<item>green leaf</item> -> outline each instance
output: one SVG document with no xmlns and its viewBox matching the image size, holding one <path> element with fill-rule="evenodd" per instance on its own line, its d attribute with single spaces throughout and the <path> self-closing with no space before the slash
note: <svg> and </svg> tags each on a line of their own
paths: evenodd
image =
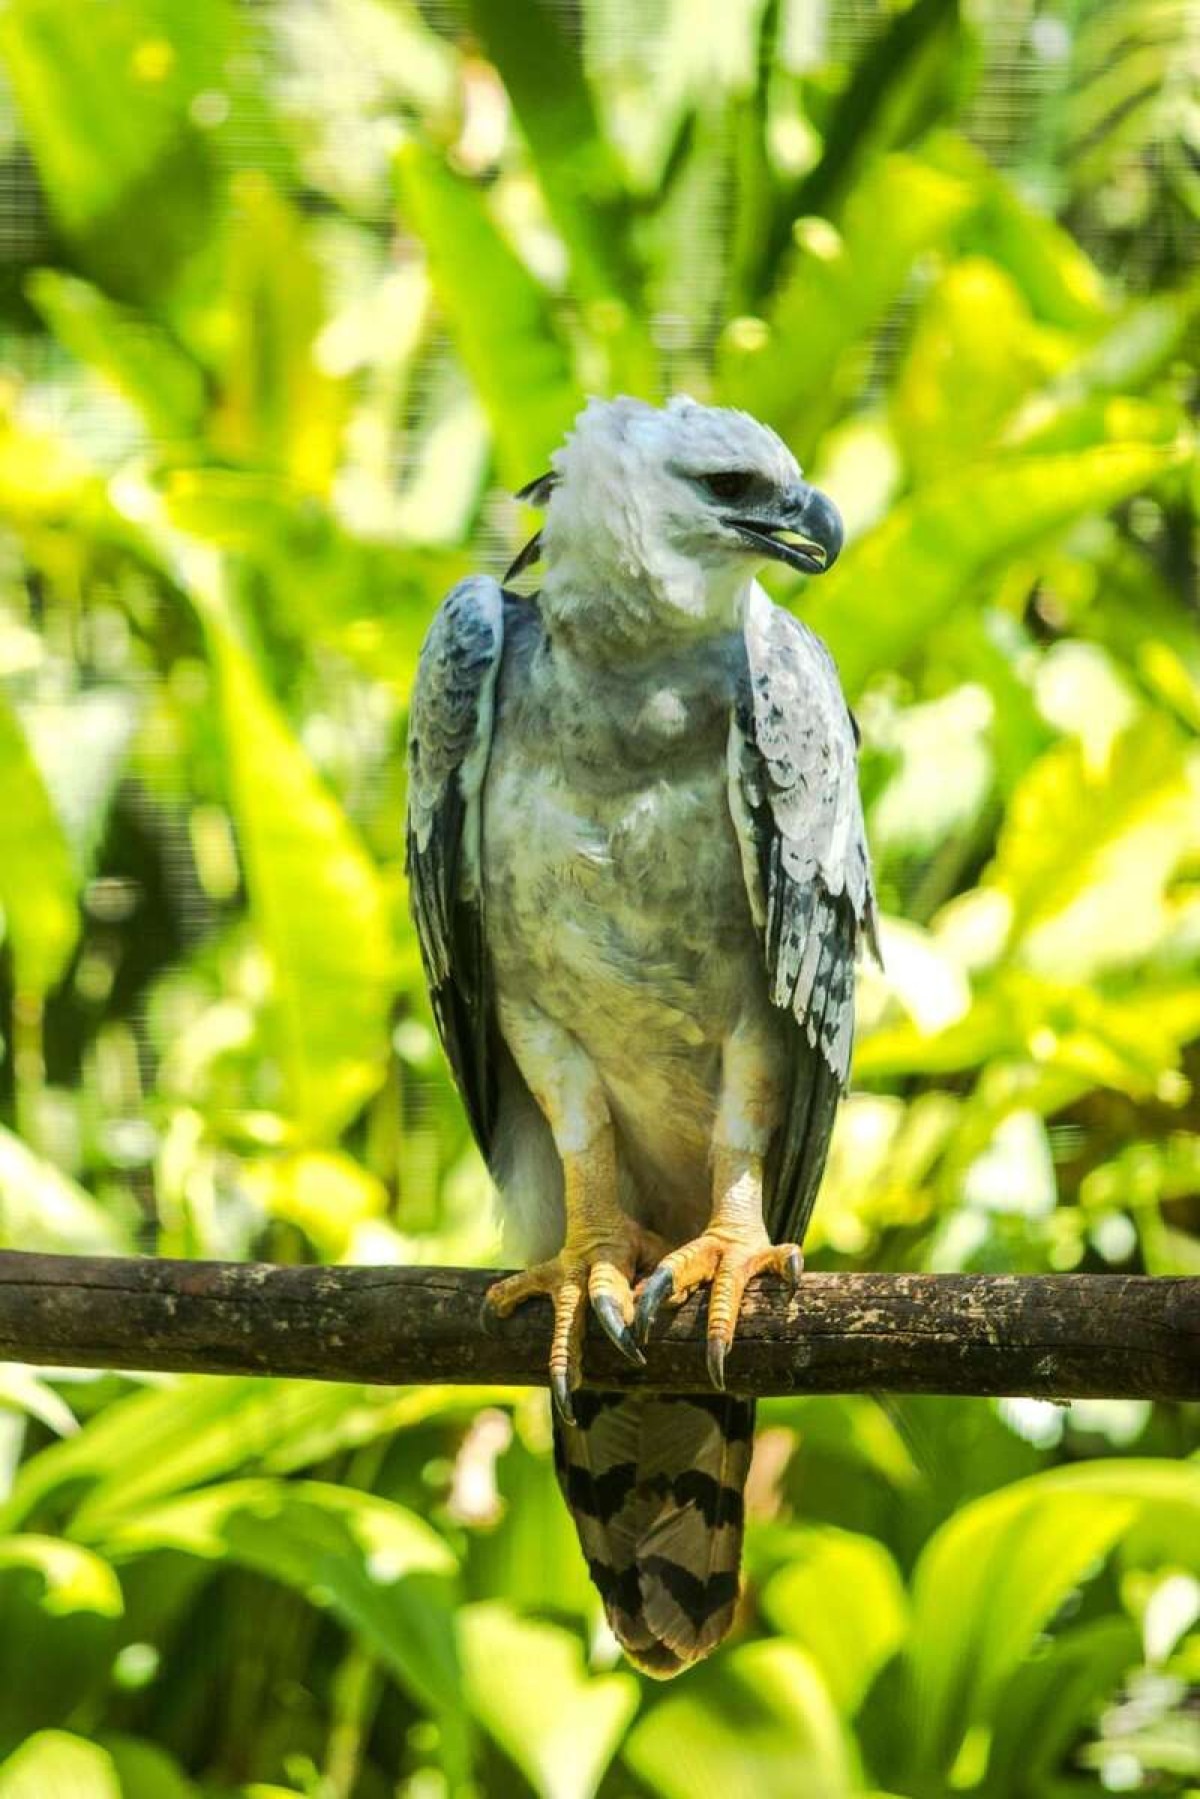
<svg viewBox="0 0 1200 1799">
<path fill-rule="evenodd" d="M 850 547 L 818 588 L 805 591 L 805 617 L 835 654 L 846 690 L 854 697 L 876 670 L 901 668 L 962 599 L 972 583 L 1076 521 L 1143 490 L 1179 461 L 1179 451 L 1156 444 L 1122 442 L 1099 445 L 1081 452 L 983 463 L 953 473 L 896 507 L 879 527 Z"/>
<path fill-rule="evenodd" d="M 184 20 L 173 0 L 82 0 L 66 10 L 55 0 L 7 0 L 0 14 L 0 49 L 30 147 L 55 216 L 90 273 L 113 294 L 130 299 L 148 298 L 168 288 L 205 238 L 216 214 L 216 169 L 210 142 L 190 113 L 191 103 L 204 88 L 219 87 L 222 61 L 236 47 L 235 14 L 222 0 L 208 0 L 201 12 Z"/>
<path fill-rule="evenodd" d="M 499 71 L 530 150 L 551 217 L 568 248 L 575 288 L 587 299 L 620 297 L 630 308 L 637 308 L 639 286 L 629 239 L 630 211 L 624 191 L 620 165 L 609 140 L 600 131 L 579 48 L 566 36 L 554 11 L 541 0 L 469 0 L 468 11 L 487 53 Z"/>
<path fill-rule="evenodd" d="M 562 1498 L 550 1456 L 533 1452 L 515 1430 L 510 1445 L 496 1461 L 495 1477 L 503 1514 L 495 1528 L 469 1534 L 466 1563 L 467 1591 L 482 1599 L 501 1593 L 512 1605 L 534 1612 L 570 1613 L 593 1621 L 599 1614 L 599 1601 L 580 1553 L 574 1524 Z"/>
<path fill-rule="evenodd" d="M 972 200 L 968 186 L 909 156 L 894 155 L 882 159 L 867 172 L 847 203 L 838 231 L 821 219 L 799 222 L 784 281 L 767 312 L 765 332 L 756 321 L 740 321 L 725 334 L 719 366 L 722 400 L 746 409 L 784 431 L 803 460 L 824 427 L 860 388 L 869 335 L 898 295 L 916 258 L 944 240 Z"/>
<path fill-rule="evenodd" d="M 454 1415 L 479 1403 L 478 1392 L 449 1393 L 432 1387 L 411 1392 L 263 1378 L 215 1379 L 196 1377 L 141 1391 L 108 1405 L 70 1440 L 42 1450 L 19 1471 L 9 1502 L 0 1512 L 0 1528 L 14 1528 L 52 1501 L 70 1501 L 72 1535 L 94 1541 L 144 1506 L 205 1482 L 254 1469 L 285 1474 L 446 1412 Z"/>
<path fill-rule="evenodd" d="M 951 1773 L 970 1731 L 986 1726 L 1005 1686 L 1065 1600 L 1112 1551 L 1123 1535 L 1144 1520 L 1159 1523 L 1170 1551 L 1185 1566 L 1200 1557 L 1200 1486 L 1194 1468 L 1163 1462 L 1129 1460 L 1055 1470 L 992 1493 L 962 1509 L 930 1539 L 919 1560 L 913 1581 L 913 1620 L 908 1657 L 914 1681 L 914 1766 L 927 1775 Z"/>
<path fill-rule="evenodd" d="M 801 1794 L 837 1799 L 856 1791 L 851 1752 L 832 1701 L 813 1661 L 795 1644 L 778 1640 L 749 1643 L 696 1668 L 634 1726 L 622 1755 L 639 1779 L 662 1799 L 694 1799 L 697 1794 L 755 1795 L 755 1799 L 792 1799 Z"/>
<path fill-rule="evenodd" d="M 138 720 L 138 697 L 114 683 L 75 692 L 65 699 L 40 698 L 22 710 L 22 721 L 56 815 L 63 827 L 77 873 L 92 874 L 101 850 L 117 790 L 126 770 L 127 758 Z"/>
<path fill-rule="evenodd" d="M 7 1410 L 35 1418 L 57 1437 L 74 1436 L 79 1426 L 70 1406 L 54 1387 L 31 1368 L 20 1364 L 8 1364 L 0 1369 L 0 1411 Z"/>
<path fill-rule="evenodd" d="M 129 1736 L 104 1734 L 99 1743 L 111 1758 L 118 1780 L 122 1799 L 192 1799 L 197 1790 L 183 1775 L 177 1764 L 158 1745 Z"/>
<path fill-rule="evenodd" d="M 412 140 L 403 145 L 396 161 L 404 222 L 422 239 L 429 261 L 432 281 L 461 357 L 489 417 L 502 479 L 515 489 L 544 470 L 550 452 L 558 446 L 581 404 L 581 395 L 551 316 L 545 292 L 498 231 L 486 209 L 481 191 L 450 172 L 433 152 Z"/>
<path fill-rule="evenodd" d="M 114 1207 L 101 1205 L 50 1162 L 34 1154 L 18 1136 L 0 1126 L 0 1245 L 50 1253 L 100 1254 L 128 1253 L 132 1247 L 131 1234 L 125 1219 Z"/>
<path fill-rule="evenodd" d="M 0 814 L 0 901 L 4 914 L 5 935 L 12 946 L 18 989 L 37 998 L 59 983 L 78 937 L 77 877 L 67 838 L 21 724 L 5 696 L 0 691 L 0 779 L 7 800 Z"/>
<path fill-rule="evenodd" d="M 102 1748 L 61 1731 L 43 1731 L 30 1737 L 0 1768 L 0 1799 L 124 1799 L 113 1760 Z"/>
<path fill-rule="evenodd" d="M 344 811 L 313 768 L 268 691 L 217 593 L 193 592 L 202 615 L 216 675 L 232 811 L 244 867 L 252 917 L 271 965 L 275 1037 L 290 1115 L 299 1139 L 318 1141 L 336 1137 L 382 1079 L 385 1064 L 389 986 L 393 960 L 389 907 L 381 878 Z"/>
<path fill-rule="evenodd" d="M 465 1607 L 459 1620 L 468 1698 L 474 1714 L 527 1777 L 540 1799 L 591 1799 L 638 1705 L 637 1683 L 628 1672 L 589 1677 L 584 1667 L 580 1643 L 574 1634 L 550 1624 L 523 1619 L 502 1602 Z"/>
<path fill-rule="evenodd" d="M 349 398 L 347 384 L 322 369 L 315 343 L 327 317 L 323 280 L 301 218 L 261 173 L 243 172 L 234 184 L 235 220 L 228 252 L 226 279 L 232 328 L 222 362 L 220 391 L 212 422 L 213 444 L 228 457 L 251 464 L 257 474 L 278 473 L 303 494 L 327 495 L 337 468 Z"/>
<path fill-rule="evenodd" d="M 1059 373 L 1046 396 L 1037 396 L 1030 402 L 1028 422 L 1015 434 L 1016 440 L 1026 446 L 1036 432 L 1045 431 L 1047 410 L 1051 414 L 1099 394 L 1133 394 L 1153 383 L 1184 350 L 1186 339 L 1200 305 L 1200 289 L 1180 294 L 1162 294 L 1130 304 L 1099 338 L 1093 337 L 1083 352 Z"/>
<path fill-rule="evenodd" d="M 1034 969 L 1059 979 L 1088 980 L 1107 968 L 1127 966 L 1147 956 L 1165 935 L 1170 922 L 1166 888 L 1175 870 L 1195 845 L 1200 827 L 1200 766 L 1184 755 L 1182 740 L 1161 715 L 1145 714 L 1118 737 L 1099 766 L 1079 739 L 1067 739 L 1040 757 L 1015 789 L 986 885 L 1005 896 L 1011 905 L 1010 951 Z"/>
<path fill-rule="evenodd" d="M 398 695 L 407 698 L 428 620 L 431 597 L 447 591 L 471 565 L 460 552 L 435 552 L 409 544 L 369 541 L 348 535 L 331 512 L 314 499 L 301 497 L 277 476 L 242 470 L 186 468 L 172 471 L 154 497 L 171 525 L 188 537 L 245 558 L 272 586 L 277 616 L 301 642 L 329 644 L 374 678 L 384 679 Z"/>
<path fill-rule="evenodd" d="M 293 1588 L 362 1637 L 407 1690 L 423 1705 L 450 1718 L 461 1702 L 454 1634 L 453 1555 L 442 1539 L 416 1515 L 391 1502 L 355 1490 L 312 1481 L 245 1480 L 225 1483 L 131 1515 L 107 1535 L 110 1550 L 118 1559 L 167 1548 L 202 1557 L 236 1562 Z"/>
<path fill-rule="evenodd" d="M 169 444 L 192 437 L 200 426 L 205 406 L 204 372 L 159 327 L 109 299 L 94 286 L 74 276 L 45 268 L 34 273 L 28 285 L 33 303 L 61 344 L 124 395 L 140 412 L 150 430 Z"/>
<path fill-rule="evenodd" d="M 1037 326 L 1018 287 L 1005 272 L 984 258 L 959 258 L 924 302 L 906 355 L 892 387 L 891 417 L 897 443 L 917 483 L 926 481 L 978 457 L 994 444 L 1004 424 L 1029 393 L 1062 366 L 1071 353 L 1061 335 Z"/>
<path fill-rule="evenodd" d="M 0 1736 L 0 1753 L 13 1749 L 31 1730 L 66 1722 L 81 1703 L 96 1696 L 105 1684 L 118 1643 L 117 1627 L 124 1609 L 120 1585 L 111 1566 L 90 1550 L 53 1538 L 31 1535 L 0 1539 Z"/>
<path fill-rule="evenodd" d="M 795 1533 L 788 1562 L 769 1581 L 762 1594 L 762 1607 L 773 1625 L 811 1654 L 839 1711 L 847 1717 L 856 1711 L 878 1671 L 903 1643 L 908 1630 L 908 1606 L 903 1584 L 891 1554 L 873 1538 L 825 1526 Z"/>
<path fill-rule="evenodd" d="M 983 1791 L 991 1799 L 1003 1799 L 1019 1789 L 1049 1793 L 1085 1730 L 1094 1724 L 1100 1706 L 1115 1696 L 1125 1675 L 1142 1665 L 1141 1644 L 1135 1625 L 1126 1618 L 1104 1617 L 1065 1632 L 1052 1643 L 1041 1647 L 1015 1673 L 996 1707 Z"/>
<path fill-rule="evenodd" d="M 801 184 L 794 208 L 801 214 L 833 213 L 877 153 L 904 148 L 952 115 L 965 95 L 972 73 L 973 52 L 958 0 L 919 0 L 891 17 L 858 60 L 827 124 L 822 157 Z"/>
<path fill-rule="evenodd" d="M 981 152 L 960 136 L 944 133 L 933 137 L 924 152 L 937 167 L 969 183 L 975 203 L 958 236 L 965 252 L 988 256 L 1005 268 L 1019 286 L 1036 317 L 1049 324 L 1090 336 L 1103 329 L 1111 317 L 1110 305 L 1099 270 L 1068 230 L 1024 198 Z"/>
<path fill-rule="evenodd" d="M 93 1552 L 57 1538 L 30 1535 L 9 1537 L 0 1541 L 0 1570 L 29 1569 L 36 1571 L 44 1583 L 44 1593 L 40 1603 L 48 1615 L 63 1616 L 84 1612 L 115 1619 L 121 1616 L 123 1608 L 120 1586 L 112 1569 Z"/>
</svg>

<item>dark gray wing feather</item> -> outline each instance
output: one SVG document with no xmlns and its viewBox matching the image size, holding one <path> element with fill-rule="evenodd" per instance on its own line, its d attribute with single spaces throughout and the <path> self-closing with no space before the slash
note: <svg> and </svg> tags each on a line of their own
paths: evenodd
<svg viewBox="0 0 1200 1799">
<path fill-rule="evenodd" d="M 856 734 L 832 659 L 819 638 L 755 587 L 745 618 L 747 669 L 731 736 L 731 804 L 741 844 L 748 893 L 762 940 L 772 1002 L 792 1018 L 787 1106 L 766 1170 L 766 1224 L 774 1241 L 801 1240 L 820 1185 L 837 1106 L 848 1080 L 853 1036 L 854 963 L 863 935 L 878 956 L 874 897 L 858 786 Z"/>
<path fill-rule="evenodd" d="M 481 864 L 481 796 L 491 746 L 496 682 L 503 650 L 503 594 L 493 579 L 474 576 L 455 587 L 437 611 L 421 652 L 409 714 L 406 866 L 410 885 L 410 902 L 438 1029 L 479 1144 L 487 1156 L 495 1127 L 497 1058 L 494 1012 L 486 955 Z"/>
</svg>

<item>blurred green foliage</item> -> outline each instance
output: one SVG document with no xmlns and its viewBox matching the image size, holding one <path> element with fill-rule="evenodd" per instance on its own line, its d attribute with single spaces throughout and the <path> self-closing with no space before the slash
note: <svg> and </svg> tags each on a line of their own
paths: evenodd
<svg viewBox="0 0 1200 1799">
<path fill-rule="evenodd" d="M 402 732 L 416 649 L 440 593 L 469 567 L 500 568 L 530 522 L 503 493 L 539 473 L 586 391 L 690 392 L 747 406 L 781 430 L 844 509 L 852 540 L 837 571 L 813 590 L 770 579 L 828 638 L 864 727 L 863 776 L 885 917 L 886 974 L 863 971 L 857 1068 L 810 1241 L 818 1266 L 1200 1272 L 1200 733 L 1194 353 L 1200 304 L 1200 15 L 1193 0 L 946 1 L 798 0 L 262 0 L 5 0 L 0 9 L 0 905 L 3 911 L 0 1228 L 15 1246 L 309 1260 L 482 1260 L 493 1247 L 486 1184 L 434 1043 L 402 888 Z M 1033 1799 L 1200 1790 L 1200 1486 L 1195 1419 L 1176 1407 L 817 1398 L 764 1405 L 741 1626 L 716 1659 L 664 1692 L 616 1665 L 551 1476 L 542 1396 L 79 1376 L 0 1370 L 0 1799 L 535 1794 L 547 1799 L 834 1799 L 857 1794 Z"/>
</svg>

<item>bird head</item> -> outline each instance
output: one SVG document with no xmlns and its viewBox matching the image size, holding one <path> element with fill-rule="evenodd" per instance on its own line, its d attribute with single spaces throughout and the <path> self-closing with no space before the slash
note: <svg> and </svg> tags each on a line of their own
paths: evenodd
<svg viewBox="0 0 1200 1799">
<path fill-rule="evenodd" d="M 796 460 L 775 432 L 739 410 L 706 406 L 679 396 L 660 409 L 629 398 L 590 402 L 553 460 L 553 473 L 525 490 L 529 499 L 549 505 L 539 545 L 546 562 L 542 604 L 579 616 L 590 600 L 609 609 L 629 607 L 644 621 L 643 635 L 729 627 L 758 565 L 772 559 L 809 574 L 823 573 L 837 558 L 843 538 L 840 516 L 830 499 L 804 481 Z"/>
</svg>

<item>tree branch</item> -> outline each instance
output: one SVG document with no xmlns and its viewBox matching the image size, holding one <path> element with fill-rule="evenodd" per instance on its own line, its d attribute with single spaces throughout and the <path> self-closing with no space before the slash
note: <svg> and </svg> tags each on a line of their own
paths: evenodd
<svg viewBox="0 0 1200 1799">
<path fill-rule="evenodd" d="M 545 1384 L 549 1307 L 538 1302 L 488 1330 L 481 1320 L 481 1299 L 496 1274 L 448 1268 L 298 1267 L 0 1252 L 0 1359 L 44 1365 L 298 1377 L 374 1383 Z M 775 1284 L 755 1284 L 748 1295 L 728 1369 L 730 1389 L 756 1395 L 880 1390 L 957 1394 L 1200 1399 L 1200 1279 L 1076 1275 L 1046 1276 L 811 1273 L 794 1297 Z M 674 1391 L 706 1390 L 702 1300 L 695 1296 L 657 1329 L 645 1372 L 630 1367 L 589 1320 L 584 1369 L 594 1384 Z"/>
</svg>

